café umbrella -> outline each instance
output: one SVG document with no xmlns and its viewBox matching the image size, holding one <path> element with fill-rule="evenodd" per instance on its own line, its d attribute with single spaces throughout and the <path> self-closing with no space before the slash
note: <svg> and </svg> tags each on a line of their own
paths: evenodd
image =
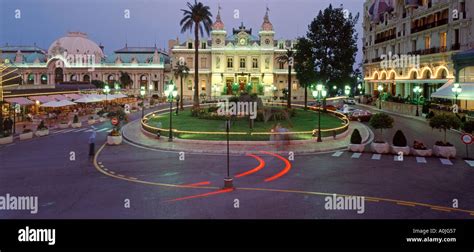
<svg viewBox="0 0 474 252">
<path fill-rule="evenodd" d="M 64 100 L 60 101 L 53 101 L 42 104 L 41 107 L 46 107 L 53 108 L 64 107 L 69 106 L 76 105 L 76 103 L 68 101 L 69 100 Z"/>
</svg>

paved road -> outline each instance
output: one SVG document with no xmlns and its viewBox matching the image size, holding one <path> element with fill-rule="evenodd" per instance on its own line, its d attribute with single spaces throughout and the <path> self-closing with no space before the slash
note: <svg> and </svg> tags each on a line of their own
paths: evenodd
<svg viewBox="0 0 474 252">
<path fill-rule="evenodd" d="M 0 196 L 6 194 L 39 196 L 39 214 L 32 215 L 24 211 L 0 211 L 0 218 L 254 218 L 359 218 L 363 219 L 382 218 L 474 218 L 474 198 L 470 195 L 474 190 L 474 169 L 460 159 L 443 164 L 439 158 L 418 159 L 408 156 L 402 161 L 395 161 L 393 156 L 387 155 L 379 157 L 366 153 L 360 156 L 345 152 L 295 156 L 293 161 L 288 155 L 277 156 L 256 150 L 253 156 L 231 156 L 231 173 L 234 177 L 236 189 L 232 191 L 221 190 L 226 172 L 225 155 L 201 155 L 185 154 L 184 160 L 180 160 L 180 153 L 146 149 L 127 144 L 104 147 L 98 155 L 96 166 L 87 160 L 87 138 L 90 133 L 73 130 L 8 146 L 0 147 Z M 335 194 L 365 196 L 364 213 L 359 214 L 354 210 L 325 210 L 325 197 Z M 422 133 L 423 141 L 434 141 L 426 134 L 428 126 L 418 122 L 407 120 L 406 130 L 415 129 L 415 134 L 405 132 L 408 139 Z M 98 126 L 97 142 L 103 142 L 111 125 L 107 122 Z M 76 151 L 76 161 L 69 161 L 70 151 Z M 453 208 L 453 199 L 459 203 L 458 208 Z M 405 120 L 396 117 L 397 125 Z M 130 209 L 125 206 L 130 200 Z"/>
</svg>

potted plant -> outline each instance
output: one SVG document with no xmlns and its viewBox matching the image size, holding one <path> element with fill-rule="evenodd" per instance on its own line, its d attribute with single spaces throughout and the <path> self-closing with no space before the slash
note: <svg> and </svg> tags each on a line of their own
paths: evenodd
<svg viewBox="0 0 474 252">
<path fill-rule="evenodd" d="M 13 142 L 13 135 L 12 135 L 9 133 L 4 131 L 3 133 L 0 133 L 0 145 L 3 144 L 9 144 Z"/>
<path fill-rule="evenodd" d="M 398 155 L 399 153 L 403 153 L 404 156 L 406 156 L 410 154 L 410 148 L 407 143 L 407 140 L 404 134 L 401 130 L 397 130 L 397 131 L 394 136 L 392 142 L 392 147 L 391 145 L 392 151 L 392 153 Z"/>
<path fill-rule="evenodd" d="M 73 121 L 72 123 L 72 127 L 75 128 L 79 128 L 83 125 L 82 124 L 79 120 L 78 115 L 74 115 Z"/>
<path fill-rule="evenodd" d="M 115 128 L 109 133 L 109 135 L 107 137 L 107 144 L 110 145 L 120 145 L 122 142 L 122 137 L 120 131 Z"/>
<path fill-rule="evenodd" d="M 49 135 L 49 131 L 48 127 L 46 127 L 43 120 L 42 120 L 38 126 L 37 127 L 37 132 L 36 130 L 35 135 L 39 137 Z"/>
<path fill-rule="evenodd" d="M 91 125 L 96 123 L 96 121 L 93 116 L 90 116 L 88 120 L 88 124 Z"/>
<path fill-rule="evenodd" d="M 428 149 L 422 142 L 418 141 L 415 140 L 412 148 L 411 149 L 412 154 L 416 156 L 425 157 L 430 157 L 432 154 L 432 149 Z"/>
<path fill-rule="evenodd" d="M 27 129 L 26 126 L 23 126 L 23 130 L 21 134 L 19 134 L 20 141 L 21 140 L 25 140 L 33 138 L 33 133 L 31 129 Z"/>
<path fill-rule="evenodd" d="M 358 152 L 360 153 L 364 151 L 366 145 L 364 144 L 362 144 L 362 138 L 358 129 L 354 129 L 354 131 L 353 131 L 350 139 L 349 150 L 352 152 Z"/>
<path fill-rule="evenodd" d="M 69 127 L 69 122 L 65 120 L 61 120 L 59 124 L 59 128 L 61 129 L 65 129 Z"/>
<path fill-rule="evenodd" d="M 373 115 L 369 122 L 370 126 L 377 130 L 377 129 L 380 130 L 380 138 L 371 143 L 371 148 L 373 152 L 380 154 L 386 154 L 390 152 L 390 145 L 386 142 L 384 141 L 383 136 L 383 130 L 386 129 L 392 128 L 394 119 L 387 114 L 383 113 L 380 113 Z"/>
<path fill-rule="evenodd" d="M 458 129 L 461 125 L 460 119 L 453 115 L 449 114 L 440 114 L 436 115 L 430 119 L 429 124 L 433 129 L 439 129 L 440 131 L 444 131 L 444 141 L 437 141 L 433 147 L 433 154 L 440 157 L 449 158 L 456 156 L 456 149 L 451 143 L 447 142 L 447 130 L 454 129 Z"/>
</svg>

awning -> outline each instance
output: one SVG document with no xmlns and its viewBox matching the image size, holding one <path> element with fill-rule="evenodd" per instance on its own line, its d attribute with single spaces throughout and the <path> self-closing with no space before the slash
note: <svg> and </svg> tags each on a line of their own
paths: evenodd
<svg viewBox="0 0 474 252">
<path fill-rule="evenodd" d="M 14 98 L 5 98 L 5 101 L 12 104 L 14 103 L 22 105 L 31 105 L 36 104 L 32 101 L 27 99 L 28 98 L 21 97 L 18 97 Z"/>
<path fill-rule="evenodd" d="M 77 100 L 74 101 L 77 103 L 88 103 L 100 102 L 104 101 L 94 96 L 83 96 L 83 97 Z"/>
<path fill-rule="evenodd" d="M 410 79 L 408 80 L 396 80 L 397 83 L 405 83 L 422 84 L 426 83 L 431 84 L 443 84 L 448 82 L 450 80 L 446 79 Z"/>
<path fill-rule="evenodd" d="M 51 97 L 58 101 L 67 100 L 69 99 L 65 96 L 60 94 L 56 94 L 54 95 L 49 95 L 49 97 Z"/>
<path fill-rule="evenodd" d="M 452 79 L 448 82 L 431 95 L 431 97 L 437 98 L 450 99 L 455 99 L 454 93 L 452 91 L 454 81 Z M 460 83 L 459 87 L 463 90 L 462 91 L 458 96 L 457 100 L 465 100 L 474 101 L 474 83 Z"/>
<path fill-rule="evenodd" d="M 77 104 L 66 100 L 61 100 L 63 101 L 52 101 L 41 105 L 41 107 L 53 107 L 51 108 L 63 107 L 68 106 L 75 105 Z"/>
<path fill-rule="evenodd" d="M 76 100 L 82 98 L 82 95 L 76 94 L 65 94 L 64 96 L 68 97 L 69 99 Z"/>
<path fill-rule="evenodd" d="M 51 101 L 55 101 L 56 100 L 52 97 L 48 96 L 30 96 L 27 98 L 33 101 L 39 101 L 41 103 L 46 103 Z"/>
</svg>

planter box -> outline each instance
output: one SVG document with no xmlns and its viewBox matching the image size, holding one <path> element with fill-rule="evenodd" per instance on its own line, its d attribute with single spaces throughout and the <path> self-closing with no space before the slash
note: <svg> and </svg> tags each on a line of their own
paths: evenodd
<svg viewBox="0 0 474 252">
<path fill-rule="evenodd" d="M 349 144 L 348 149 L 352 152 L 356 152 L 360 153 L 364 152 L 366 145 L 364 144 Z"/>
<path fill-rule="evenodd" d="M 34 138 L 33 137 L 33 132 L 27 132 L 29 133 L 24 133 L 19 135 L 20 140 L 25 140 Z"/>
<path fill-rule="evenodd" d="M 410 155 L 410 148 L 409 146 L 401 147 L 395 146 L 391 146 L 392 152 L 393 154 L 398 155 L 400 152 L 403 153 L 404 156 L 406 156 Z"/>
<path fill-rule="evenodd" d="M 107 144 L 110 145 L 120 145 L 122 142 L 122 136 L 107 136 Z"/>
<path fill-rule="evenodd" d="M 433 154 L 439 157 L 450 158 L 455 158 L 456 156 L 456 148 L 453 146 L 440 146 L 434 145 L 433 148 Z"/>
<path fill-rule="evenodd" d="M 424 157 L 428 157 L 432 156 L 432 149 L 422 150 L 420 150 L 412 148 L 411 147 L 411 151 L 414 156 Z"/>
<path fill-rule="evenodd" d="M 371 148 L 372 152 L 374 152 L 380 154 L 386 154 L 390 153 L 390 145 L 387 143 L 377 143 L 373 142 L 372 144 L 371 142 Z"/>
<path fill-rule="evenodd" d="M 82 125 L 82 123 L 80 122 L 76 123 L 72 123 L 71 126 L 72 124 L 72 128 L 80 128 Z"/>
<path fill-rule="evenodd" d="M 97 123 L 96 122 L 96 120 L 94 119 L 90 120 L 89 118 L 88 123 L 90 125 Z"/>
<path fill-rule="evenodd" d="M 64 129 L 69 128 L 69 124 L 67 123 L 60 123 L 59 126 L 60 129 Z"/>
<path fill-rule="evenodd" d="M 8 144 L 13 143 L 13 136 L 7 136 L 9 137 L 4 137 L 0 138 L 0 145 L 4 144 Z"/>
<path fill-rule="evenodd" d="M 39 137 L 49 135 L 49 129 L 44 129 L 46 130 L 37 130 L 35 133 L 35 135 Z"/>
</svg>

